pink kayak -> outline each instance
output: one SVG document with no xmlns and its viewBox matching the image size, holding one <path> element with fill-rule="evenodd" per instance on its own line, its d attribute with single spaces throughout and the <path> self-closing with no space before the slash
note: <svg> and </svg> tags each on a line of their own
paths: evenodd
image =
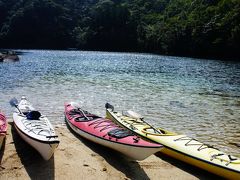
<svg viewBox="0 0 240 180">
<path fill-rule="evenodd" d="M 7 127 L 7 121 L 5 116 L 1 111 L 0 113 L 0 150 L 1 148 L 1 147 L 5 137 L 6 137 Z"/>
<path fill-rule="evenodd" d="M 144 140 L 134 134 L 128 130 L 120 127 L 112 121 L 87 112 L 81 109 L 77 103 L 72 102 L 64 104 L 65 108 L 65 115 L 66 121 L 72 130 L 81 136 L 89 140 L 104 146 L 108 147 L 117 151 L 123 154 L 133 160 L 142 160 L 155 153 L 161 150 L 163 146 L 161 144 L 153 143 Z"/>
</svg>

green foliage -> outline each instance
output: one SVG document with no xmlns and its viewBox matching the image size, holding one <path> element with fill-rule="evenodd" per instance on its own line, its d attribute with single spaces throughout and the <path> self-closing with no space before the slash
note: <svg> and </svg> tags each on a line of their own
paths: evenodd
<svg viewBox="0 0 240 180">
<path fill-rule="evenodd" d="M 161 54 L 227 58 L 239 58 L 238 48 L 240 47 L 240 0 L 0 0 L 0 48 L 40 48 L 63 49 L 70 47 L 74 47 L 82 49 L 120 51 L 138 51 L 153 52 Z"/>
</svg>

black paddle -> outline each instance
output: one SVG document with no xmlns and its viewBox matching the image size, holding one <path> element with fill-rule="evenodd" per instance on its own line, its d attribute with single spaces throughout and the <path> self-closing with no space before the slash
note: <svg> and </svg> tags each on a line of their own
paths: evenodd
<svg viewBox="0 0 240 180">
<path fill-rule="evenodd" d="M 13 98 L 9 101 L 10 105 L 17 108 L 20 114 L 23 114 L 21 110 L 19 109 L 18 105 L 18 101 L 15 97 Z"/>
</svg>

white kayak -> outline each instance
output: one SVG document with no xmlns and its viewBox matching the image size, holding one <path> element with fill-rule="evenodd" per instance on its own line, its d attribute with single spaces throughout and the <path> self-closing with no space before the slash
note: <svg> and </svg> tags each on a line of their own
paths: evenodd
<svg viewBox="0 0 240 180">
<path fill-rule="evenodd" d="M 13 120 L 15 128 L 20 136 L 30 145 L 37 150 L 40 154 L 45 160 L 49 160 L 52 156 L 54 154 L 54 150 L 56 149 L 59 144 L 59 140 L 58 137 L 55 132 L 53 127 L 47 117 L 42 115 L 32 107 L 31 103 L 23 96 L 20 101 L 18 105 L 17 104 L 17 100 L 15 99 L 14 107 L 15 106 L 16 107 L 14 112 L 13 115 Z M 12 104 L 12 100 L 9 102 Z"/>
</svg>

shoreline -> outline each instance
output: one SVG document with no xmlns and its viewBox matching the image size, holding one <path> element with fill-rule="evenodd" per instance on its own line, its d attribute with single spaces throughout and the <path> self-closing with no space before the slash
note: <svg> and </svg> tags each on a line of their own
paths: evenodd
<svg viewBox="0 0 240 180">
<path fill-rule="evenodd" d="M 20 138 L 13 126 L 13 122 L 9 122 L 8 125 L 7 138 L 0 152 L 0 175 L 1 179 L 97 179 L 139 179 L 189 179 L 214 179 L 219 177 L 187 164 L 158 153 L 149 157 L 142 161 L 129 161 L 121 154 L 115 151 L 89 141 L 72 132 L 65 126 L 56 126 L 55 129 L 60 139 L 60 143 L 55 152 L 53 157 L 48 161 L 44 161 L 40 155 L 29 145 Z"/>
<path fill-rule="evenodd" d="M 160 53 L 153 51 L 144 51 L 138 50 L 140 51 L 134 50 L 128 50 L 130 51 L 117 49 L 116 50 L 106 49 L 88 49 L 70 48 L 27 48 L 16 47 L 12 47 L 10 48 L 4 48 L 10 50 L 18 52 L 17 53 L 17 55 L 19 55 L 22 50 L 24 54 L 24 51 L 38 50 L 53 51 L 73 51 L 92 52 L 98 52 L 121 53 L 130 53 L 143 54 L 147 54 L 155 56 L 163 56 L 173 58 L 179 57 L 180 58 L 194 59 L 196 60 L 200 59 L 205 60 L 217 61 L 236 62 L 240 62 L 240 61 L 239 57 L 224 57 L 220 55 L 210 56 L 202 55 L 198 55 L 180 54 L 172 54 Z M 16 61 L 20 60 L 19 59 L 19 56 L 17 56 L 18 58 Z M 0 53 L 1 53 L 1 47 L 0 49 Z M 3 48 L 2 48 L 3 51 L 5 49 Z"/>
</svg>

